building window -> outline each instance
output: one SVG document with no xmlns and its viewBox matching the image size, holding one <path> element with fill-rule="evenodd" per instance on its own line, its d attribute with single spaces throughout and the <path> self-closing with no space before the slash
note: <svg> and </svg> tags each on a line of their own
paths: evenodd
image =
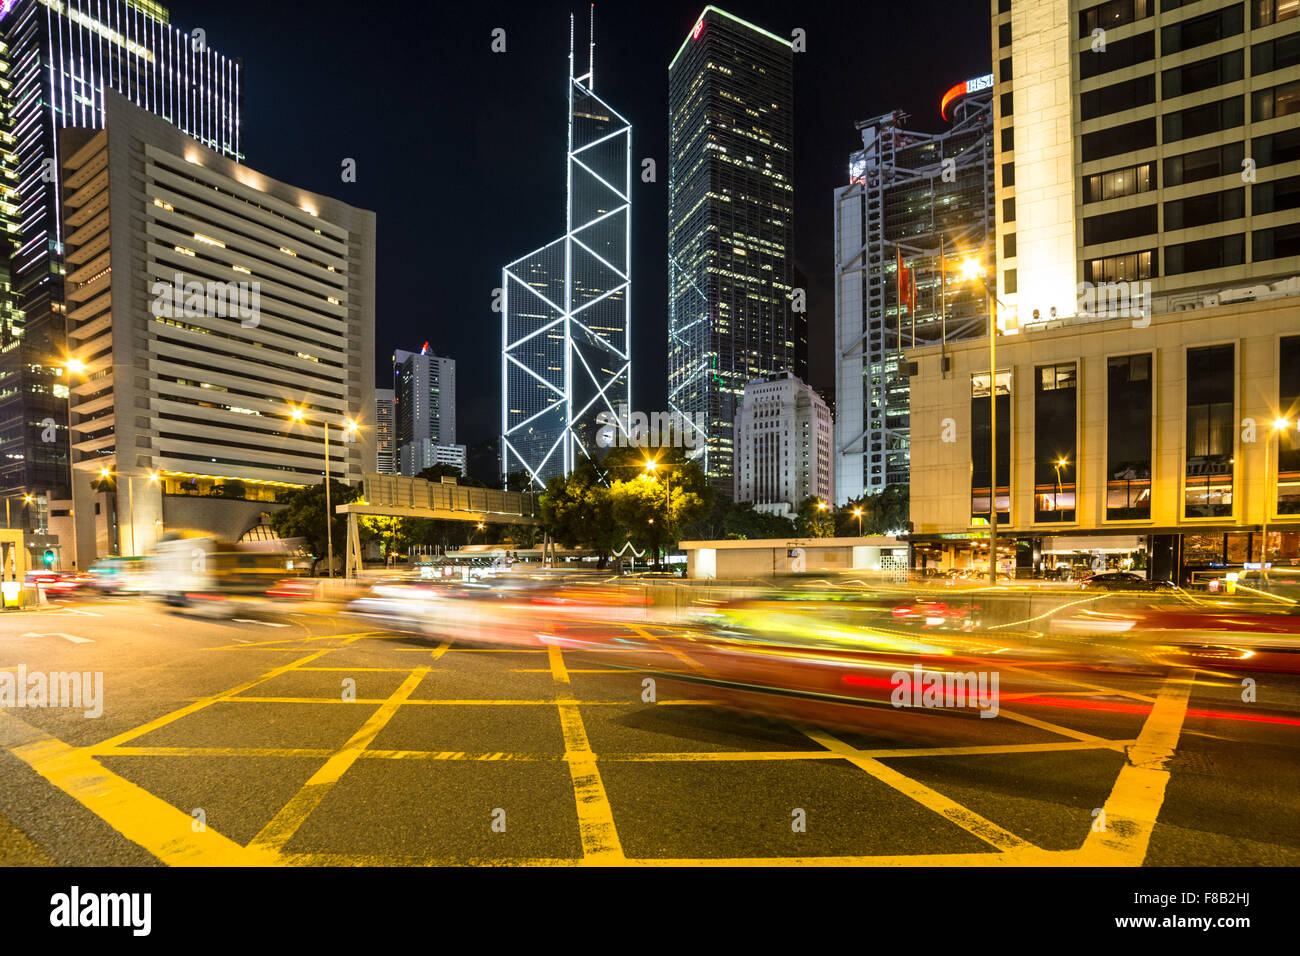
<svg viewBox="0 0 1300 956">
<path fill-rule="evenodd" d="M 1085 218 L 1083 222 L 1083 241 L 1085 246 L 1108 242 L 1113 242 L 1145 235 L 1151 235 L 1157 232 L 1157 208 L 1155 204 Z"/>
<path fill-rule="evenodd" d="M 1252 56 L 1252 76 L 1258 76 L 1264 73 L 1285 68 L 1300 63 L 1300 32 L 1294 32 L 1287 35 L 1268 41 L 1256 44 L 1251 48 Z"/>
<path fill-rule="evenodd" d="M 1084 280 L 1092 284 L 1123 282 L 1129 282 L 1156 277 L 1159 271 L 1155 266 L 1157 259 L 1156 249 L 1127 253 L 1084 261 Z"/>
<path fill-rule="evenodd" d="M 1154 163 L 1144 163 L 1139 165 L 1093 174 L 1083 177 L 1083 200 L 1085 204 L 1151 191 L 1158 186 Z"/>
<path fill-rule="evenodd" d="M 1015 221 L 1015 197 L 1008 197 L 1003 200 L 1003 221 L 1009 223 Z"/>
<path fill-rule="evenodd" d="M 1010 92 L 1000 94 L 1000 114 L 1005 117 L 1013 115 L 1013 94 Z"/>
<path fill-rule="evenodd" d="M 1010 46 L 1012 41 L 1011 28 L 1011 24 L 1008 22 L 999 25 L 998 30 L 1000 48 Z"/>
<path fill-rule="evenodd" d="M 1166 231 L 1199 226 L 1241 218 L 1244 214 L 1244 188 L 1237 188 L 1164 203 L 1164 226 Z"/>
<path fill-rule="evenodd" d="M 972 447 L 971 498 L 972 525 L 987 525 L 990 515 L 991 434 L 990 417 L 990 377 L 988 373 L 972 375 L 971 422 Z M 1000 521 L 1010 515 L 1009 463 L 1010 459 L 1011 372 L 999 372 L 996 377 L 997 455 L 997 506 Z"/>
<path fill-rule="evenodd" d="M 1081 119 L 1088 120 L 1150 104 L 1155 101 L 1155 83 L 1153 75 L 1148 75 L 1080 94 L 1080 107 Z"/>
<path fill-rule="evenodd" d="M 1300 224 L 1294 223 L 1265 230 L 1258 230 L 1252 233 L 1252 261 L 1262 261 L 1274 259 L 1300 257 Z"/>
<path fill-rule="evenodd" d="M 1002 183 L 1003 187 L 1013 186 L 1015 182 L 1014 171 L 1014 162 L 1003 163 L 1001 167 Z"/>
<path fill-rule="evenodd" d="M 1079 37 L 1089 37 L 1096 28 L 1108 29 L 1125 25 L 1150 16 L 1155 0 L 1111 0 L 1079 12 Z"/>
<path fill-rule="evenodd" d="M 1204 15 L 1179 22 L 1163 27 L 1161 35 L 1161 52 L 1165 56 L 1239 34 L 1243 31 L 1244 25 L 1243 7 L 1239 2 Z"/>
<path fill-rule="evenodd" d="M 1259 167 L 1277 164 L 1285 164 L 1300 161 L 1300 124 L 1290 129 L 1266 136 L 1257 137 L 1252 140 L 1252 157 Z"/>
<path fill-rule="evenodd" d="M 1077 365 L 1073 363 L 1038 366 L 1035 377 L 1035 420 L 1034 427 L 1035 459 L 1034 486 L 1035 521 L 1054 522 L 1075 520 L 1076 472 Z"/>
<path fill-rule="evenodd" d="M 1012 77 L 1012 61 L 1010 57 L 1006 57 L 999 60 L 999 82 L 1006 83 L 1011 81 Z"/>
<path fill-rule="evenodd" d="M 1108 43 L 1103 51 L 1100 46 L 1095 50 L 1090 49 L 1079 53 L 1079 67 L 1080 79 L 1086 79 L 1152 60 L 1155 53 L 1154 32 L 1147 32 L 1136 36 Z"/>
<path fill-rule="evenodd" d="M 1300 0 L 1252 0 L 1252 23 L 1254 27 L 1266 26 L 1274 23 L 1293 18 L 1300 12 Z"/>
<path fill-rule="evenodd" d="M 1004 152 L 1010 152 L 1014 150 L 1014 127 L 1009 125 L 1005 127 L 1000 131 L 1001 137 L 1001 150 Z"/>
<path fill-rule="evenodd" d="M 1234 345 L 1217 346 L 1188 349 L 1186 359 L 1186 391 L 1185 518 L 1231 517 L 1233 500 L 1233 461 L 1235 426 L 1234 382 L 1236 378 Z"/>
<path fill-rule="evenodd" d="M 1241 141 L 1165 158 L 1164 164 L 1165 187 L 1194 182 L 1240 172 L 1244 155 L 1244 145 Z"/>
<path fill-rule="evenodd" d="M 1252 213 L 1256 215 L 1300 207 L 1300 175 L 1256 185 L 1253 189 L 1252 202 Z"/>
<path fill-rule="evenodd" d="M 1168 246 L 1164 250 L 1166 275 L 1176 275 L 1239 265 L 1244 262 L 1244 235 L 1233 235 Z"/>
<path fill-rule="evenodd" d="M 1083 135 L 1081 139 L 1081 159 L 1086 162 L 1133 151 L 1154 147 L 1156 143 L 1156 122 L 1153 117 Z"/>
<path fill-rule="evenodd" d="M 1107 465 L 1106 516 L 1108 520 L 1145 520 L 1151 518 L 1152 405 L 1151 353 L 1112 357 L 1108 361 L 1107 406 Z"/>
<path fill-rule="evenodd" d="M 1010 232 L 1004 235 L 1004 251 L 1003 249 L 1004 258 L 1016 258 L 1016 233 Z"/>
<path fill-rule="evenodd" d="M 1222 132 L 1241 126 L 1244 120 L 1243 97 L 1235 96 L 1220 101 L 1165 114 L 1163 118 L 1164 143 L 1169 143 L 1179 140 Z"/>
<path fill-rule="evenodd" d="M 1237 50 L 1183 66 L 1165 70 L 1162 74 L 1162 97 L 1167 99 L 1200 91 L 1242 79 L 1244 58 L 1242 51 Z M 1253 69 L 1253 73 L 1261 71 Z"/>
<path fill-rule="evenodd" d="M 1300 416 L 1300 335 L 1281 338 L 1279 345 L 1279 409 L 1281 416 L 1292 422 L 1292 426 L 1278 432 L 1277 477 L 1278 498 L 1277 503 L 1277 514 L 1300 514 L 1300 429 L 1294 425 Z"/>
<path fill-rule="evenodd" d="M 1007 269 L 1003 274 L 1003 294 L 1008 295 L 1017 293 L 1017 269 Z"/>
<path fill-rule="evenodd" d="M 1300 111 L 1300 81 L 1293 81 L 1272 88 L 1252 93 L 1252 120 L 1256 122 L 1284 116 Z"/>
</svg>

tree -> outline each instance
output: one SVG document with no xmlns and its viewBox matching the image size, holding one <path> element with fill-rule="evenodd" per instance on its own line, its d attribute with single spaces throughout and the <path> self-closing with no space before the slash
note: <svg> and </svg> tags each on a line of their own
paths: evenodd
<svg viewBox="0 0 1300 956">
<path fill-rule="evenodd" d="M 885 535 L 907 528 L 909 519 L 909 493 L 906 485 L 888 485 L 883 491 L 849 500 L 835 516 L 836 533 L 843 536 L 856 536 L 858 532 L 858 519 L 852 514 L 856 508 L 862 511 L 862 535 Z"/>
<path fill-rule="evenodd" d="M 800 504 L 795 520 L 796 530 L 802 537 L 829 537 L 835 533 L 835 519 L 829 504 L 819 497 L 808 497 Z"/>
<path fill-rule="evenodd" d="M 527 472 L 517 471 L 507 475 L 504 484 L 504 490 L 521 492 L 537 491 L 532 482 L 531 476 Z"/>
<path fill-rule="evenodd" d="M 783 516 L 757 511 L 752 501 L 734 504 L 724 517 L 724 527 L 729 537 L 735 535 L 745 539 L 786 538 L 797 535 L 794 522 Z"/>
<path fill-rule="evenodd" d="M 549 535 L 566 547 L 582 547 L 597 551 L 601 569 L 606 566 L 608 555 L 622 543 L 612 513 L 612 505 L 607 488 L 602 483 L 597 469 L 590 460 L 583 459 L 568 476 L 556 476 L 551 479 L 540 499 L 542 526 Z"/>
<path fill-rule="evenodd" d="M 387 562 L 394 554 L 408 546 L 410 542 L 404 535 L 406 519 L 393 516 L 373 515 L 358 516 L 359 535 L 362 541 L 380 541 L 381 553 Z"/>
<path fill-rule="evenodd" d="M 271 514 L 270 526 L 280 538 L 301 538 L 314 557 L 313 568 L 327 552 L 326 517 L 324 483 L 284 493 L 280 499 L 288 506 Z M 331 506 L 353 502 L 360 497 L 361 489 L 331 479 L 330 490 Z M 336 513 L 331 516 L 333 540 L 338 544 L 340 555 L 346 546 L 346 517 Z"/>
</svg>

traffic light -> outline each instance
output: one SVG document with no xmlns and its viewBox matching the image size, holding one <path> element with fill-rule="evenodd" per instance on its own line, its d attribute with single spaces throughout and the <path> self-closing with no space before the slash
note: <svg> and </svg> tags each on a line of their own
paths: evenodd
<svg viewBox="0 0 1300 956">
<path fill-rule="evenodd" d="M 44 551 L 43 560 L 46 568 L 52 567 L 55 559 L 55 554 L 53 550 L 48 548 Z"/>
</svg>

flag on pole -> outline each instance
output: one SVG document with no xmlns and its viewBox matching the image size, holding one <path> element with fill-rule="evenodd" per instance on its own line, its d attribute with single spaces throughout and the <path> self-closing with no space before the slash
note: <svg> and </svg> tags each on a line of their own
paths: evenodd
<svg viewBox="0 0 1300 956">
<path fill-rule="evenodd" d="M 900 312 L 905 305 L 910 314 L 914 314 L 916 306 L 916 288 L 914 272 L 905 264 L 901 254 L 901 249 L 896 249 L 897 263 L 897 280 L 898 300 Z"/>
</svg>

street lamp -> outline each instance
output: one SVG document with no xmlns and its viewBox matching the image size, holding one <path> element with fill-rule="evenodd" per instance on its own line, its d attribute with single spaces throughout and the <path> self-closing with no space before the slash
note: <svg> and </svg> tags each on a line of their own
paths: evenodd
<svg viewBox="0 0 1300 956">
<path fill-rule="evenodd" d="M 863 511 L 859 506 L 853 510 L 852 514 L 858 519 L 859 533 L 859 537 L 863 537 L 862 521 L 863 515 Z"/>
<path fill-rule="evenodd" d="M 1268 524 L 1269 510 L 1273 503 L 1273 499 L 1269 492 L 1270 453 L 1275 434 L 1282 432 L 1289 428 L 1293 423 L 1283 417 L 1279 417 L 1272 422 L 1265 438 L 1263 482 L 1264 488 L 1264 496 L 1261 526 L 1262 531 L 1261 558 L 1261 587 L 1266 588 L 1268 581 Z M 1299 420 L 1296 425 L 1300 426 Z"/>
<path fill-rule="evenodd" d="M 665 469 L 666 494 L 665 499 L 665 535 L 671 540 L 671 524 L 672 520 L 671 509 L 671 473 Z M 643 464 L 649 478 L 653 479 L 659 468 L 669 469 L 675 467 L 682 467 L 678 464 L 666 463 L 660 463 L 653 459 L 647 459 Z M 666 545 L 665 550 L 665 558 L 667 549 Z M 650 524 L 654 523 L 652 518 Z"/>
<path fill-rule="evenodd" d="M 333 575 L 332 514 L 330 492 L 329 422 L 323 419 L 320 421 L 324 434 L 325 472 L 324 480 L 327 541 L 327 576 L 332 579 Z M 355 420 L 349 418 L 344 421 L 341 431 L 346 442 L 348 436 L 355 434 L 359 427 Z M 302 408 L 293 407 L 291 411 L 291 417 L 296 422 L 306 421 Z"/>
<path fill-rule="evenodd" d="M 968 283 L 978 279 L 984 286 L 984 290 L 988 295 L 988 422 L 989 433 L 988 488 L 988 583 L 997 586 L 997 310 L 998 302 L 980 260 L 972 258 L 962 262 L 962 276 Z"/>
</svg>

